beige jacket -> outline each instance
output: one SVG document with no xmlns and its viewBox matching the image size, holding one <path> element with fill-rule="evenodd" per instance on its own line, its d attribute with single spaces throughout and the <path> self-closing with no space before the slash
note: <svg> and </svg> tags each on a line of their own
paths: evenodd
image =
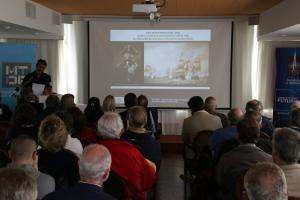
<svg viewBox="0 0 300 200">
<path fill-rule="evenodd" d="M 198 132 L 205 130 L 211 130 L 213 131 L 219 128 L 222 128 L 222 124 L 220 119 L 218 116 L 212 115 L 207 112 L 203 110 L 195 112 L 192 116 L 191 116 L 185 119 L 183 123 L 182 134 L 182 138 L 185 144 L 192 144 L 192 143 Z M 190 149 L 186 149 L 186 155 L 189 159 L 193 157 L 193 153 Z"/>
<path fill-rule="evenodd" d="M 280 166 L 284 172 L 286 177 L 287 182 L 288 194 L 289 197 L 295 197 L 300 198 L 300 164 L 293 164 L 291 165 L 286 165 Z"/>
</svg>

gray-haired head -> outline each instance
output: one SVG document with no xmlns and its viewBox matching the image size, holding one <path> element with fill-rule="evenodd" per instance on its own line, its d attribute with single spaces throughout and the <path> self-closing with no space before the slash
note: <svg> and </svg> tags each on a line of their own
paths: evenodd
<svg viewBox="0 0 300 200">
<path fill-rule="evenodd" d="M 276 163 L 279 164 L 277 160 L 278 159 L 285 164 L 293 164 L 298 163 L 298 162 L 300 158 L 300 133 L 290 128 L 279 128 L 275 130 L 273 138 L 273 158 Z"/>
<path fill-rule="evenodd" d="M 0 170 L 0 199 L 3 200 L 36 200 L 37 198 L 37 186 L 36 179 L 32 176 L 23 170 L 19 169 L 7 168 L 3 168 L 5 169 Z"/>
<path fill-rule="evenodd" d="M 243 118 L 243 113 L 242 109 L 238 108 L 234 108 L 229 111 L 227 117 L 228 115 L 228 119 L 230 123 L 230 125 L 237 125 L 239 121 Z"/>
<path fill-rule="evenodd" d="M 111 139 L 120 138 L 120 135 L 123 129 L 123 123 L 121 118 L 119 114 L 114 112 L 107 112 L 99 119 L 98 124 L 98 136 L 104 138 Z"/>
<path fill-rule="evenodd" d="M 9 153 L 11 158 L 13 162 L 25 161 L 29 161 L 33 159 L 33 155 L 36 153 L 37 147 L 36 142 L 30 137 L 26 135 L 20 135 L 12 141 Z"/>
<path fill-rule="evenodd" d="M 94 183 L 102 185 L 102 184 L 108 177 L 111 164 L 112 160 L 111 161 L 111 156 L 109 151 L 105 146 L 96 144 L 92 144 L 92 145 L 87 146 L 84 150 L 79 162 L 79 172 L 81 179 L 82 180 L 90 183 Z"/>
<path fill-rule="evenodd" d="M 245 176 L 244 181 L 244 186 L 247 192 L 249 200 L 287 200 L 287 186 L 286 179 L 284 173 L 280 167 L 273 163 L 265 162 L 261 162 L 263 163 L 258 163 L 248 170 Z"/>
</svg>

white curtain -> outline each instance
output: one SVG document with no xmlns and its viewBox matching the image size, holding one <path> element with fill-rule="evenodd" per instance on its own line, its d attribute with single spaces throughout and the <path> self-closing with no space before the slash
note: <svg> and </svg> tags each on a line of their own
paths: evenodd
<svg viewBox="0 0 300 200">
<path fill-rule="evenodd" d="M 88 29 L 87 22 L 79 21 L 81 22 L 73 22 L 73 24 L 68 24 L 64 25 L 64 40 L 59 42 L 59 71 L 57 79 L 58 87 L 58 93 L 63 94 L 70 93 L 74 95 L 76 103 L 87 103 L 88 97 L 88 34 Z"/>
<path fill-rule="evenodd" d="M 252 56 L 254 33 L 254 26 L 249 26 L 247 20 L 242 18 L 237 18 L 234 23 L 233 44 L 233 55 L 232 78 L 232 107 L 239 107 L 244 108 L 247 101 L 252 98 L 252 87 L 251 78 Z"/>
</svg>

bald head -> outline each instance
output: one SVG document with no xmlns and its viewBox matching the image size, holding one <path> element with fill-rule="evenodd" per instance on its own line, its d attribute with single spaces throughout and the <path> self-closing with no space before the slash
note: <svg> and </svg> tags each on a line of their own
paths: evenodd
<svg viewBox="0 0 300 200">
<path fill-rule="evenodd" d="M 86 147 L 83 152 L 82 156 L 79 162 L 79 171 L 81 179 L 82 180 L 90 183 L 102 185 L 102 184 L 108 177 L 111 164 L 111 157 L 110 153 L 107 148 L 102 145 L 94 144 Z"/>
<path fill-rule="evenodd" d="M 217 107 L 217 102 L 215 97 L 211 96 L 210 96 L 206 98 L 205 101 L 205 109 L 209 112 L 215 112 Z"/>
<path fill-rule="evenodd" d="M 14 163 L 23 162 L 22 164 L 32 164 L 33 160 L 35 159 L 37 146 L 35 142 L 31 137 L 24 135 L 20 135 L 12 141 L 10 150 L 10 154 L 9 152 L 11 158 Z M 27 162 L 29 163 L 24 163 Z"/>
<path fill-rule="evenodd" d="M 228 113 L 228 120 L 229 120 L 231 125 L 237 125 L 239 121 L 243 118 L 244 114 L 242 110 L 243 109 L 238 108 L 235 108 L 231 109 Z"/>
</svg>

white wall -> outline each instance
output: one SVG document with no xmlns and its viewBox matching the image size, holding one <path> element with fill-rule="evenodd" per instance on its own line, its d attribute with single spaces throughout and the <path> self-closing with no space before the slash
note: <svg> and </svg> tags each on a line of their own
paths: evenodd
<svg viewBox="0 0 300 200">
<path fill-rule="evenodd" d="M 260 15 L 260 25 L 259 36 L 263 36 L 291 26 L 293 26 L 297 24 L 300 24 L 300 0 L 286 0 L 264 12 Z"/>
<path fill-rule="evenodd" d="M 52 10 L 34 2 L 30 1 L 27 2 L 33 3 L 36 7 L 36 19 L 31 19 L 33 18 L 26 17 L 26 12 L 25 5 L 27 1 L 25 0 L 0 0 L 0 20 L 3 21 L 19 25 L 38 30 L 43 31 L 49 34 L 56 36 L 61 39 L 62 39 L 63 35 L 63 29 L 62 25 L 57 25 L 53 24 L 53 13 L 59 14 L 60 18 L 61 16 L 62 15 Z"/>
</svg>

